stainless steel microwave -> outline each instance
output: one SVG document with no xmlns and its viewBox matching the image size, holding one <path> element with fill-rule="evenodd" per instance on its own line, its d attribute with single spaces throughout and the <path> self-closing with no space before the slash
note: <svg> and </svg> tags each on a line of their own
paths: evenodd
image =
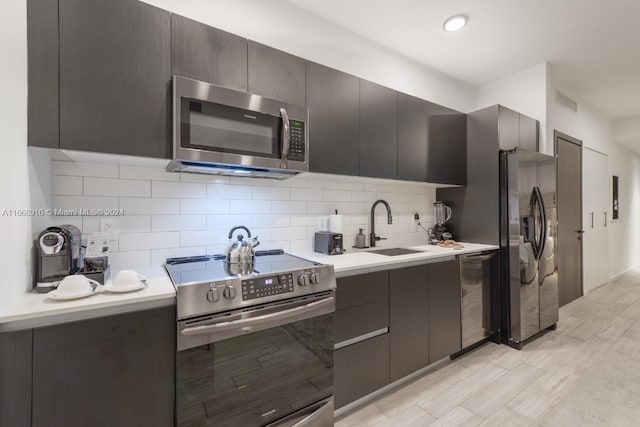
<svg viewBox="0 0 640 427">
<path fill-rule="evenodd" d="M 309 160 L 308 139 L 308 108 L 291 105 L 278 101 L 179 76 L 173 76 L 173 158 L 166 170 L 211 174 L 286 179 L 298 173 L 308 171 Z"/>
</svg>

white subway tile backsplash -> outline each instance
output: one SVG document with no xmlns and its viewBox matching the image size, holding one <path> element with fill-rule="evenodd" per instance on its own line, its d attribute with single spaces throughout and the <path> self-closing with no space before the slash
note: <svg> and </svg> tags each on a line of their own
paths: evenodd
<svg viewBox="0 0 640 427">
<path fill-rule="evenodd" d="M 299 214 L 307 212 L 307 203 L 303 201 L 273 201 L 271 213 L 282 213 Z"/>
<path fill-rule="evenodd" d="M 252 187 L 244 185 L 236 185 L 214 184 L 207 184 L 207 198 L 216 199 L 236 199 L 247 200 L 252 198 Z"/>
<path fill-rule="evenodd" d="M 323 201 L 323 189 L 295 188 L 291 188 L 291 200 L 295 200 L 318 201 Z"/>
<path fill-rule="evenodd" d="M 311 250 L 319 216 L 329 215 L 337 209 L 344 217 L 344 237 L 346 247 L 351 245 L 359 228 L 368 234 L 370 205 L 377 199 L 386 199 L 391 205 L 395 222 L 386 225 L 386 213 L 381 206 L 376 211 L 377 232 L 390 239 L 380 243 L 382 247 L 398 245 L 427 243 L 427 234 L 415 225 L 413 214 L 418 211 L 423 225 L 428 228 L 433 223 L 431 206 L 435 198 L 435 189 L 427 184 L 384 181 L 367 178 L 352 178 L 326 175 L 302 174 L 283 181 L 167 172 L 162 167 L 145 167 L 54 161 L 52 168 L 53 207 L 67 209 L 98 209 L 119 208 L 124 210 L 124 215 L 111 217 L 117 239 L 112 242 L 111 264 L 118 269 L 163 264 L 167 257 L 184 256 L 223 252 L 228 243 L 228 232 L 234 226 L 245 225 L 262 241 L 258 249 Z M 68 216 L 54 219 L 54 223 L 70 222 L 79 226 L 85 235 L 100 230 L 100 216 Z"/>
<path fill-rule="evenodd" d="M 272 213 L 272 203 L 276 203 L 269 200 L 231 200 L 229 207 L 229 213 L 244 213 L 248 212 L 257 213 Z"/>
<path fill-rule="evenodd" d="M 52 163 L 52 175 L 73 176 L 105 177 L 118 178 L 118 166 L 116 165 L 78 162 L 58 161 L 54 160 Z"/>
<path fill-rule="evenodd" d="M 118 209 L 118 197 L 102 197 L 80 196 L 53 196 L 52 199 L 53 208 L 56 209 L 72 210 L 91 209 Z"/>
<path fill-rule="evenodd" d="M 60 175 L 56 176 L 54 174 L 52 181 L 52 195 L 83 195 L 83 178 L 74 176 L 64 176 Z"/>
<path fill-rule="evenodd" d="M 163 168 L 142 167 L 134 166 L 127 166 L 121 165 L 119 168 L 119 177 L 123 179 L 135 179 L 161 181 L 180 181 L 180 173 L 168 172 Z"/>
<path fill-rule="evenodd" d="M 179 247 L 180 239 L 180 234 L 177 232 L 149 232 L 147 233 L 123 233 L 119 234 L 119 248 L 124 251 L 131 250 L 138 250 L 160 248 L 166 248 Z"/>
<path fill-rule="evenodd" d="M 151 197 L 151 181 L 136 180 L 107 178 L 84 177 L 84 196 L 119 196 L 142 197 Z"/>
<path fill-rule="evenodd" d="M 230 212 L 230 200 L 210 199 L 182 199 L 180 202 L 180 214 L 225 214 Z"/>
<path fill-rule="evenodd" d="M 180 201 L 177 199 L 151 198 L 138 198 L 120 197 L 120 208 L 123 209 L 125 215 L 146 214 L 179 214 L 180 210 Z"/>
<path fill-rule="evenodd" d="M 259 200 L 291 200 L 290 192 L 290 188 L 282 187 L 269 187 L 253 186 L 252 189 L 252 198 Z"/>
<path fill-rule="evenodd" d="M 188 199 L 195 198 L 197 199 L 202 198 L 206 198 L 206 184 L 198 183 L 172 182 L 153 181 L 152 186 L 152 197 L 157 198 L 175 198 Z"/>
<path fill-rule="evenodd" d="M 206 230 L 206 215 L 152 215 L 152 231 L 175 231 L 198 230 Z"/>
<path fill-rule="evenodd" d="M 234 215 L 207 215 L 207 229 L 228 230 L 234 226 L 243 225 L 250 227 L 251 223 L 251 214 L 236 214 Z"/>
</svg>

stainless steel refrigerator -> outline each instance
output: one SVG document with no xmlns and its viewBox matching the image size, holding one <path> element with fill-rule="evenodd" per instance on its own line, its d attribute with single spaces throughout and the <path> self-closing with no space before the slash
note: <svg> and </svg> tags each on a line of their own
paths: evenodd
<svg viewBox="0 0 640 427">
<path fill-rule="evenodd" d="M 546 329 L 555 329 L 558 318 L 558 269 L 556 253 L 557 230 L 556 165 L 554 157 L 517 148 L 500 152 L 500 235 L 501 257 L 501 291 L 502 341 L 519 350 L 530 339 Z"/>
</svg>

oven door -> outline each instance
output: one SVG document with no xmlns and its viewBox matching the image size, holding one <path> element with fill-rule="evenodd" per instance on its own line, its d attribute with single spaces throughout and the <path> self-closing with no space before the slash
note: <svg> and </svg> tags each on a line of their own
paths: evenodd
<svg viewBox="0 0 640 427">
<path fill-rule="evenodd" d="M 270 169 L 289 169 L 297 171 L 307 171 L 307 134 L 308 108 L 292 106 L 285 103 L 255 95 L 249 94 L 174 75 L 173 82 L 174 93 L 173 95 L 174 159 L 186 161 L 220 164 L 242 167 L 256 167 Z"/>
<path fill-rule="evenodd" d="M 335 295 L 334 291 L 307 297 L 178 322 L 178 338 L 177 425 L 181 427 L 218 425 L 239 427 L 272 425 L 283 426 L 316 426 L 331 425 L 333 417 L 333 359 Z"/>
</svg>

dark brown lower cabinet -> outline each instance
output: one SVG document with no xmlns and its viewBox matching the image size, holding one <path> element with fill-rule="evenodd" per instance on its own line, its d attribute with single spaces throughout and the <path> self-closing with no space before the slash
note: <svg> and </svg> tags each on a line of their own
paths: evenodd
<svg viewBox="0 0 640 427">
<path fill-rule="evenodd" d="M 381 388 L 389 384 L 389 334 L 385 334 L 336 350 L 334 356 L 334 372 L 335 406 L 339 408 Z"/>
<path fill-rule="evenodd" d="M 172 306 L 40 328 L 33 330 L 33 427 L 104 426 L 134 427 L 143 426 L 174 426 L 175 364 L 175 307 Z"/>
<path fill-rule="evenodd" d="M 428 365 L 429 359 L 429 264 L 390 271 L 390 382 L 395 381 Z"/>
<path fill-rule="evenodd" d="M 32 330 L 0 333 L 0 426 L 31 426 L 31 396 L 32 374 Z"/>
<path fill-rule="evenodd" d="M 448 261 L 438 262 L 429 265 L 429 363 L 433 363 L 461 350 L 461 288 L 459 259 Z"/>
</svg>

